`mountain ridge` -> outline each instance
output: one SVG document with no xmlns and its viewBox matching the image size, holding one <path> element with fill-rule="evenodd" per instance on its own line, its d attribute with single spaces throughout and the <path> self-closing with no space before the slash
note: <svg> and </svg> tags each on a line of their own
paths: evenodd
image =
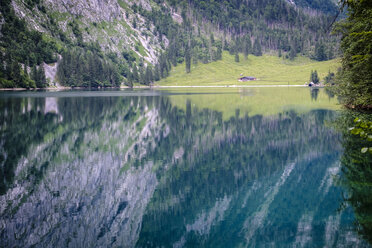
<svg viewBox="0 0 372 248">
<path fill-rule="evenodd" d="M 12 34 L 2 33 L 1 51 L 5 62 L 0 73 L 1 85 L 17 85 L 23 87 L 44 87 L 49 84 L 46 79 L 32 75 L 32 67 L 35 66 L 41 70 L 39 65 L 43 63 L 59 63 L 62 54 L 72 48 L 79 50 L 81 55 L 92 53 L 100 58 L 101 67 L 111 68 L 112 73 L 105 75 L 105 79 L 93 84 L 69 71 L 65 81 L 58 77 L 49 77 L 49 83 L 56 82 L 66 86 L 103 86 L 138 83 L 147 84 L 168 76 L 171 67 L 186 61 L 186 65 L 199 62 L 206 63 L 222 59 L 222 50 L 226 50 L 233 54 L 242 53 L 246 56 L 251 53 L 259 56 L 264 52 L 273 50 L 287 54 L 291 59 L 299 54 L 322 60 L 334 58 L 338 53 L 337 45 L 338 38 L 328 35 L 326 28 L 332 16 L 321 12 L 314 16 L 307 14 L 305 9 L 297 7 L 299 1 L 294 2 L 296 8 L 284 0 L 277 2 L 251 0 L 242 2 L 203 1 L 147 0 L 136 1 L 128 0 L 107 0 L 103 1 L 93 0 L 86 1 L 76 0 L 53 1 L 49 0 L 8 0 L 2 3 L 1 17 L 4 21 L 2 27 L 16 18 L 24 20 L 23 29 L 13 28 Z M 29 48 L 21 54 L 17 51 L 11 51 L 16 44 L 22 51 L 27 45 L 22 39 L 23 32 L 27 35 L 27 29 L 38 34 L 48 48 L 42 48 L 50 59 L 30 57 L 30 51 L 38 57 L 39 49 Z M 78 58 L 78 64 L 86 64 L 84 71 L 94 70 L 87 62 Z M 14 17 L 5 10 L 9 7 L 14 10 Z M 14 67 L 6 67 L 14 61 Z M 46 65 L 42 70 L 49 70 Z M 327 3 L 332 1 L 319 1 Z M 37 39 L 34 43 L 39 44 Z"/>
</svg>

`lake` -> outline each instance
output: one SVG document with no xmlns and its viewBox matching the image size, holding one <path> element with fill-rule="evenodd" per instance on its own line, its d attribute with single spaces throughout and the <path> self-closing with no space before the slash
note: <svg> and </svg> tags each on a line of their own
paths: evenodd
<svg viewBox="0 0 372 248">
<path fill-rule="evenodd" d="M 371 155 L 360 153 L 360 141 L 346 131 L 352 125 L 353 115 L 343 110 L 332 93 L 324 89 L 294 88 L 272 88 L 172 89 L 16 92 L 0 92 L 0 161 L 1 165 L 0 184 L 0 247 L 371 247 L 371 195 L 372 175 L 370 167 Z"/>
</svg>

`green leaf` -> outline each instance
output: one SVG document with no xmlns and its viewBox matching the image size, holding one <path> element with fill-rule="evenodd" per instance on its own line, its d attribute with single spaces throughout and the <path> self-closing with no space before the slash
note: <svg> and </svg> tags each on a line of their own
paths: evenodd
<svg viewBox="0 0 372 248">
<path fill-rule="evenodd" d="M 368 150 L 368 148 L 367 147 L 363 147 L 361 150 L 362 153 L 366 153 Z"/>
<path fill-rule="evenodd" d="M 354 129 L 350 131 L 352 132 L 351 133 L 355 135 L 358 135 L 360 133 L 361 129 Z"/>
</svg>

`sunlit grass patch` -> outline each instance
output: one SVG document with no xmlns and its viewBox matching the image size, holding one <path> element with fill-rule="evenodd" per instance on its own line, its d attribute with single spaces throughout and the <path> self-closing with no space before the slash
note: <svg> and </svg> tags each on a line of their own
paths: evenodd
<svg viewBox="0 0 372 248">
<path fill-rule="evenodd" d="M 183 85 L 187 86 L 196 85 L 281 85 L 302 85 L 309 81 L 311 70 L 317 70 L 319 76 L 321 80 L 328 74 L 329 70 L 335 72 L 340 65 L 339 59 L 321 62 L 315 61 L 305 57 L 296 57 L 293 61 L 275 56 L 266 55 L 258 57 L 249 54 L 247 61 L 241 54 L 239 63 L 235 62 L 234 57 L 227 52 L 223 52 L 223 60 L 206 64 L 199 63 L 191 65 L 191 73 L 187 74 L 185 71 L 185 64 L 172 68 L 170 76 L 157 83 L 162 86 L 171 85 Z M 244 76 L 252 76 L 257 78 L 257 81 L 241 82 L 237 82 L 241 74 Z"/>
</svg>

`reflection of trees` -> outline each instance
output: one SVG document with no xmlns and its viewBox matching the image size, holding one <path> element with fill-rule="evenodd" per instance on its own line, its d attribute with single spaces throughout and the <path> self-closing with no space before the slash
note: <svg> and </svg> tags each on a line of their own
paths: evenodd
<svg viewBox="0 0 372 248">
<path fill-rule="evenodd" d="M 336 134 L 324 126 L 324 122 L 333 118 L 334 112 L 321 110 L 300 115 L 292 111 L 269 117 L 255 116 L 242 116 L 237 110 L 235 116 L 227 121 L 222 120 L 222 112 L 193 108 L 191 102 L 187 102 L 185 111 L 173 106 L 167 97 L 134 97 L 58 98 L 58 113 L 45 113 L 45 99 L 39 98 L 32 99 L 30 111 L 22 112 L 23 100 L 8 99 L 16 103 L 5 102 L 2 109 L 7 109 L 8 114 L 1 113 L 7 125 L 3 125 L 1 132 L 3 142 L 8 142 L 16 133 L 18 138 L 3 149 L 18 149 L 18 142 L 25 140 L 26 147 L 23 153 L 17 150 L 13 153 L 16 158 L 8 169 L 9 173 L 15 173 L 17 162 L 22 156 L 27 156 L 28 150 L 39 145 L 44 150 L 38 156 L 51 156 L 28 164 L 30 168 L 25 172 L 26 176 L 16 183 L 29 182 L 30 190 L 25 193 L 30 195 L 37 194 L 39 189 L 34 181 L 43 180 L 51 176 L 48 172 L 54 163 L 61 167 L 54 169 L 60 174 L 64 174 L 68 164 L 80 165 L 95 155 L 104 154 L 100 141 L 111 141 L 116 138 L 121 139 L 107 151 L 111 156 L 123 158 L 128 145 L 132 144 L 128 166 L 138 166 L 139 172 L 147 160 L 155 164 L 150 173 L 156 172 L 158 185 L 146 180 L 135 186 L 140 186 L 144 189 L 156 189 L 149 204 L 145 201 L 143 206 L 147 206 L 147 212 L 143 219 L 142 229 L 134 230 L 133 233 L 141 232 L 138 242 L 138 246 L 151 246 L 146 242 L 151 240 L 154 246 L 167 246 L 178 240 L 184 231 L 185 220 L 194 220 L 202 210 L 223 207 L 237 191 L 243 192 L 253 180 L 279 172 L 289 163 L 302 156 L 325 151 L 334 151 L 332 140 L 338 139 Z M 110 235 L 112 223 L 124 223 L 120 216 L 107 214 L 107 220 L 100 216 L 96 217 L 97 226 Z M 139 135 L 142 117 L 149 112 L 158 116 L 153 128 L 144 136 Z M 92 202 L 82 197 L 86 193 L 78 191 L 70 192 L 71 188 L 60 189 L 58 183 L 50 182 L 57 189 L 50 194 L 72 194 L 76 196 L 76 202 L 85 202 L 88 206 Z M 114 205 L 88 213 L 107 212 L 119 213 L 123 205 Z M 33 223 L 42 223 L 54 210 L 45 208 Z M 61 219 L 62 225 L 73 228 L 72 217 L 67 213 Z M 93 184 L 92 192 L 99 192 L 99 187 L 108 185 L 101 174 L 102 185 Z M 67 159 L 57 162 L 63 152 L 63 147 L 68 147 L 67 154 L 72 154 Z M 56 230 L 51 230 L 50 237 L 63 239 Z M 11 219 L 9 212 L 17 212 L 16 203 L 5 214 Z M 127 133 L 116 126 L 118 123 L 131 130 Z M 127 173 L 128 169 L 114 172 L 120 182 L 120 173 Z M 149 143 L 150 135 L 156 141 L 154 146 Z M 105 196 L 97 193 L 96 200 L 102 200 Z M 124 196 L 119 194 L 122 199 L 115 195 L 115 200 L 127 200 Z M 70 180 L 70 185 L 79 185 L 79 181 Z M 137 159 L 144 148 L 146 151 L 141 159 Z M 102 137 L 90 138 L 100 133 L 105 133 Z M 160 135 L 154 135 L 155 129 L 161 130 Z M 17 119 L 17 113 L 27 119 Z M 201 240 L 195 240 L 195 245 L 202 244 Z M 164 121 L 169 130 L 161 126 Z M 34 197 L 29 197 L 30 200 L 24 199 L 32 203 Z M 95 141 L 94 145 L 88 145 L 89 141 Z M 128 206 L 134 205 L 128 199 Z M 99 236 L 100 243 L 105 241 Z M 12 179 L 6 186 L 11 186 Z M 236 215 L 237 220 L 242 216 Z"/>
<path fill-rule="evenodd" d="M 79 136 L 76 140 L 74 150 L 78 150 L 86 130 L 100 127 L 105 118 L 115 118 L 118 114 L 118 109 L 126 110 L 130 104 L 129 99 L 123 99 L 120 103 L 116 97 L 103 97 L 95 98 L 91 98 L 58 98 L 58 113 L 52 113 L 46 112 L 46 102 L 45 98 L 10 98 L 2 99 L 1 104 L 0 120 L 1 124 L 0 135 L 0 173 L 0 194 L 4 194 L 9 187 L 11 187 L 14 179 L 16 167 L 20 158 L 28 154 L 30 146 L 44 143 L 46 137 L 60 128 L 64 130 L 65 133 L 57 135 L 55 142 L 46 148 L 52 156 L 57 154 L 60 144 L 76 131 L 79 131 Z M 48 165 L 48 163 L 37 167 L 30 168 L 29 178 L 35 177 L 40 178 Z"/>
<path fill-rule="evenodd" d="M 333 91 L 333 90 L 328 87 L 326 87 L 325 90 L 324 90 L 327 95 L 328 95 L 329 99 L 331 99 L 335 97 L 335 95 Z"/>
<path fill-rule="evenodd" d="M 277 116 L 265 118 L 261 116 L 245 116 L 238 118 L 239 114 L 227 121 L 222 121 L 222 113 L 208 110 L 191 109 L 191 105 L 188 101 L 185 112 L 162 103 L 163 108 L 162 115 L 168 122 L 171 128 L 170 134 L 160 142 L 155 151 L 159 159 L 167 159 L 171 162 L 173 151 L 181 147 L 184 152 L 182 158 L 167 171 L 159 170 L 158 174 L 162 176 L 162 182 L 157 188 L 144 218 L 140 238 L 137 244 L 140 247 L 148 245 L 147 241 L 151 240 L 154 247 L 169 246 L 180 240 L 185 227 L 185 218 L 190 221 L 195 219 L 201 210 L 213 208 L 217 200 L 233 194 L 249 182 L 282 169 L 288 162 L 311 152 L 335 150 L 331 141 L 337 137 L 331 130 L 324 127 L 324 121 L 332 119 L 334 112 L 321 110 L 299 115 L 293 111 L 281 114 Z M 195 243 L 196 247 L 203 243 Z"/>
<path fill-rule="evenodd" d="M 25 98 L 10 98 L 1 101 L 0 122 L 1 122 L 0 137 L 0 171 L 0 194 L 4 194 L 6 191 L 13 183 L 15 167 L 21 157 L 28 153 L 28 149 L 31 144 L 37 144 L 43 141 L 43 138 L 45 134 L 53 130 L 55 126 L 54 124 L 57 119 L 56 115 L 50 113 L 44 114 L 44 107 L 45 100 L 40 98 L 29 99 Z M 29 110 L 27 109 L 29 105 L 32 106 Z"/>
<path fill-rule="evenodd" d="M 356 113 L 349 112 L 345 112 L 339 122 L 344 131 L 343 140 L 344 153 L 342 159 L 342 169 L 344 176 L 342 182 L 348 191 L 348 195 L 346 201 L 353 207 L 356 218 L 357 230 L 360 235 L 372 245 L 372 154 L 368 153 L 361 153 L 361 147 L 368 145 L 368 141 L 362 139 L 357 136 L 351 134 L 347 129 L 349 127 L 354 125 L 353 121 Z"/>
<path fill-rule="evenodd" d="M 311 98 L 312 100 L 316 101 L 318 97 L 319 93 L 319 89 L 317 88 L 310 88 Z"/>
<path fill-rule="evenodd" d="M 103 247 L 113 246 L 113 235 L 107 230 L 130 230 L 125 236 L 121 235 L 116 242 L 124 246 L 131 236 L 134 241 L 138 228 L 132 227 L 140 223 L 142 214 L 156 184 L 155 175 L 151 170 L 152 162 L 140 164 L 138 170 L 126 167 L 125 154 L 131 153 L 135 159 L 143 149 L 136 152 L 130 149 L 134 144 L 145 147 L 158 136 L 157 129 L 161 130 L 163 123 L 157 120 L 157 113 L 152 106 L 157 97 L 103 97 L 95 98 L 85 97 L 83 98 L 55 98 L 55 113 L 48 112 L 47 100 L 43 98 L 24 99 L 20 98 L 1 99 L 1 125 L 0 152 L 3 156 L 1 167 L 1 179 L 10 174 L 9 180 L 2 185 L 4 194 L 0 195 L 1 208 L 0 213 L 2 225 L 0 243 L 0 247 L 47 246 L 67 246 L 66 241 L 75 244 L 84 241 L 86 246 L 93 242 Z M 154 116 L 153 123 L 146 128 L 151 137 L 145 137 L 139 124 L 145 115 L 149 117 Z M 133 221 L 131 226 L 125 224 L 127 215 Z M 121 191 L 121 186 L 127 183 L 126 192 Z M 70 245 L 70 247 L 79 247 L 82 245 Z M 10 160 L 9 153 L 15 158 Z M 81 230 L 85 224 L 86 230 Z M 68 229 L 68 234 L 63 232 Z"/>
</svg>

